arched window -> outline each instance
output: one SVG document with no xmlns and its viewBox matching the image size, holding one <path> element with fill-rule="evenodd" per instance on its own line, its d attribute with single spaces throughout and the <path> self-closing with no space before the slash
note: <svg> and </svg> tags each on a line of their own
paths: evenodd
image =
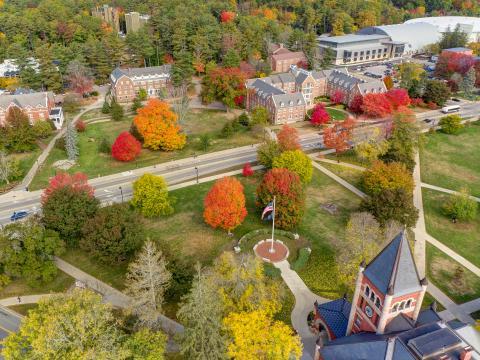
<svg viewBox="0 0 480 360">
<path fill-rule="evenodd" d="M 375 295 L 372 290 L 370 297 L 370 300 L 373 301 L 375 300 Z"/>
<path fill-rule="evenodd" d="M 397 312 L 399 304 L 397 302 L 393 307 L 391 311 L 393 314 L 393 312 Z"/>
<path fill-rule="evenodd" d="M 375 301 L 375 306 L 378 308 L 380 308 L 380 299 L 377 297 Z"/>
<path fill-rule="evenodd" d="M 412 301 L 413 300 L 409 299 L 406 304 L 406 308 L 409 308 L 411 305 Z"/>
<path fill-rule="evenodd" d="M 365 289 L 365 295 L 368 297 L 370 294 L 370 289 L 368 285 L 367 285 Z"/>
<path fill-rule="evenodd" d="M 400 307 L 399 305 L 399 310 L 403 310 L 405 307 L 405 301 L 401 302 Z"/>
</svg>

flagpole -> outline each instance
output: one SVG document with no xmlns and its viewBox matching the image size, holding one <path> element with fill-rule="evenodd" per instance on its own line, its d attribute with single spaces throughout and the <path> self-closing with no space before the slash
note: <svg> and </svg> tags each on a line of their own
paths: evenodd
<svg viewBox="0 0 480 360">
<path fill-rule="evenodd" d="M 271 244 L 270 253 L 274 253 L 275 252 L 274 247 L 274 236 L 275 218 L 275 212 L 276 202 L 276 198 L 274 195 L 273 202 L 272 225 L 272 233 Z"/>
</svg>

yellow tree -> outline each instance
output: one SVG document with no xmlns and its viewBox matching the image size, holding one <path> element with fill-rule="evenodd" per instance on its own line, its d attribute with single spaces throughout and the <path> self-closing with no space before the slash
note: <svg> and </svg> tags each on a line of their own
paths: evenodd
<svg viewBox="0 0 480 360">
<path fill-rule="evenodd" d="M 137 114 L 133 121 L 134 125 L 143 138 L 144 142 L 143 146 L 155 150 L 160 150 L 171 151 L 183 148 L 186 142 L 186 135 L 181 132 L 181 128 L 177 123 L 178 117 L 170 108 L 168 104 L 157 99 L 150 99 L 146 106 L 137 110 Z"/>
<path fill-rule="evenodd" d="M 274 321 L 270 312 L 261 309 L 250 312 L 230 313 L 224 320 L 224 324 L 231 340 L 227 346 L 227 352 L 229 357 L 237 360 L 245 360 L 256 359 L 260 360 L 275 359 L 300 359 L 302 351 L 302 346 L 299 337 L 293 333 L 290 327 L 279 321 Z"/>
</svg>

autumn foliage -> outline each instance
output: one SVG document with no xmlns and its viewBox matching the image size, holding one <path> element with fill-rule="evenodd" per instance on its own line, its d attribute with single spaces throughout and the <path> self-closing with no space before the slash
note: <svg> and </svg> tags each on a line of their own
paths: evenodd
<svg viewBox="0 0 480 360">
<path fill-rule="evenodd" d="M 475 60 L 472 55 L 457 53 L 448 51 L 444 51 L 440 55 L 435 68 L 435 74 L 440 77 L 449 78 L 452 74 L 457 73 L 465 75 L 471 67 L 475 65 Z"/>
<path fill-rule="evenodd" d="M 320 103 L 316 105 L 313 109 L 310 121 L 312 125 L 317 126 L 324 125 L 322 124 L 327 124 L 330 120 L 331 119 L 330 114 L 326 111 L 324 103 Z"/>
<path fill-rule="evenodd" d="M 275 219 L 276 225 L 280 228 L 290 230 L 300 223 L 304 213 L 305 207 L 305 194 L 300 177 L 296 174 L 284 168 L 276 168 L 267 172 L 264 177 L 256 192 L 257 197 L 256 204 L 261 210 L 276 197 L 276 210 Z"/>
<path fill-rule="evenodd" d="M 363 98 L 362 111 L 367 115 L 373 117 L 383 117 L 387 116 L 391 114 L 393 110 L 392 104 L 386 94 L 382 93 L 368 93 Z"/>
<path fill-rule="evenodd" d="M 52 193 L 59 189 L 68 187 L 74 192 L 84 192 L 93 197 L 94 193 L 94 189 L 88 183 L 88 177 L 83 173 L 78 172 L 72 175 L 65 172 L 61 172 L 51 178 L 49 182 L 49 186 L 45 189 L 41 197 L 42 204 L 44 204 Z"/>
<path fill-rule="evenodd" d="M 339 90 L 335 90 L 331 95 L 330 98 L 331 102 L 335 104 L 340 104 L 344 101 L 345 97 L 345 93 L 343 91 Z"/>
<path fill-rule="evenodd" d="M 220 17 L 220 21 L 223 23 L 227 23 L 233 21 L 235 17 L 235 12 L 227 11 L 225 10 L 221 12 Z"/>
<path fill-rule="evenodd" d="M 240 96 L 246 95 L 245 82 L 247 78 L 245 73 L 239 68 L 226 68 L 216 67 L 206 72 L 207 73 L 203 80 L 203 86 L 201 95 L 202 97 L 202 101 L 208 104 L 216 100 L 222 101 L 226 105 L 231 108 L 234 107 Z"/>
<path fill-rule="evenodd" d="M 277 135 L 277 139 L 281 149 L 283 151 L 295 150 L 300 149 L 299 137 L 298 132 L 295 128 L 285 124 Z"/>
<path fill-rule="evenodd" d="M 394 83 L 392 77 L 388 75 L 384 77 L 383 81 L 388 91 L 394 87 Z"/>
<path fill-rule="evenodd" d="M 361 95 L 355 95 L 351 102 L 350 103 L 349 108 L 353 113 L 358 114 L 362 113 L 363 100 L 363 96 Z"/>
<path fill-rule="evenodd" d="M 337 155 L 347 150 L 351 147 L 350 142 L 352 138 L 355 123 L 354 119 L 349 117 L 343 121 L 334 123 L 331 127 L 325 129 L 323 136 L 324 143 L 327 148 L 334 149 Z"/>
<path fill-rule="evenodd" d="M 141 152 L 141 143 L 131 134 L 127 131 L 124 131 L 119 135 L 112 146 L 112 156 L 117 160 L 126 162 L 134 160 Z"/>
<path fill-rule="evenodd" d="M 136 128 L 144 140 L 144 147 L 154 150 L 160 150 L 171 151 L 183 148 L 186 142 L 186 135 L 181 133 L 181 128 L 177 123 L 177 116 L 170 108 L 168 104 L 157 99 L 150 99 L 146 106 L 137 110 L 137 114 L 133 121 Z"/>
<path fill-rule="evenodd" d="M 253 175 L 254 174 L 254 170 L 252 168 L 250 163 L 248 161 L 243 167 L 242 172 L 242 174 L 244 177 L 248 177 Z"/>
<path fill-rule="evenodd" d="M 228 231 L 232 230 L 242 223 L 247 214 L 247 211 L 245 205 L 245 199 L 243 186 L 237 179 L 230 177 L 224 177 L 224 178 L 217 180 L 208 193 L 204 202 L 204 213 L 203 215 L 205 222 L 214 228 L 221 228 Z"/>
<path fill-rule="evenodd" d="M 406 89 L 400 88 L 396 88 L 394 89 L 390 89 L 386 94 L 386 95 L 392 106 L 394 110 L 398 109 L 400 107 L 406 107 L 410 105 L 411 101 L 411 100 Z"/>
</svg>

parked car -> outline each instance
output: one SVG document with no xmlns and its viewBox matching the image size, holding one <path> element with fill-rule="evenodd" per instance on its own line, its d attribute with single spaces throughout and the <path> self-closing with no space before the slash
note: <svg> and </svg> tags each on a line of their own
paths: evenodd
<svg viewBox="0 0 480 360">
<path fill-rule="evenodd" d="M 451 98 L 452 101 L 457 102 L 461 102 L 461 100 L 457 98 Z"/>
<path fill-rule="evenodd" d="M 426 123 L 430 123 L 434 120 L 432 119 L 427 119 L 429 118 L 422 120 Z"/>
<path fill-rule="evenodd" d="M 24 210 L 14 211 L 10 218 L 11 221 L 13 222 L 24 218 L 28 216 L 29 215 L 28 211 Z"/>
</svg>

